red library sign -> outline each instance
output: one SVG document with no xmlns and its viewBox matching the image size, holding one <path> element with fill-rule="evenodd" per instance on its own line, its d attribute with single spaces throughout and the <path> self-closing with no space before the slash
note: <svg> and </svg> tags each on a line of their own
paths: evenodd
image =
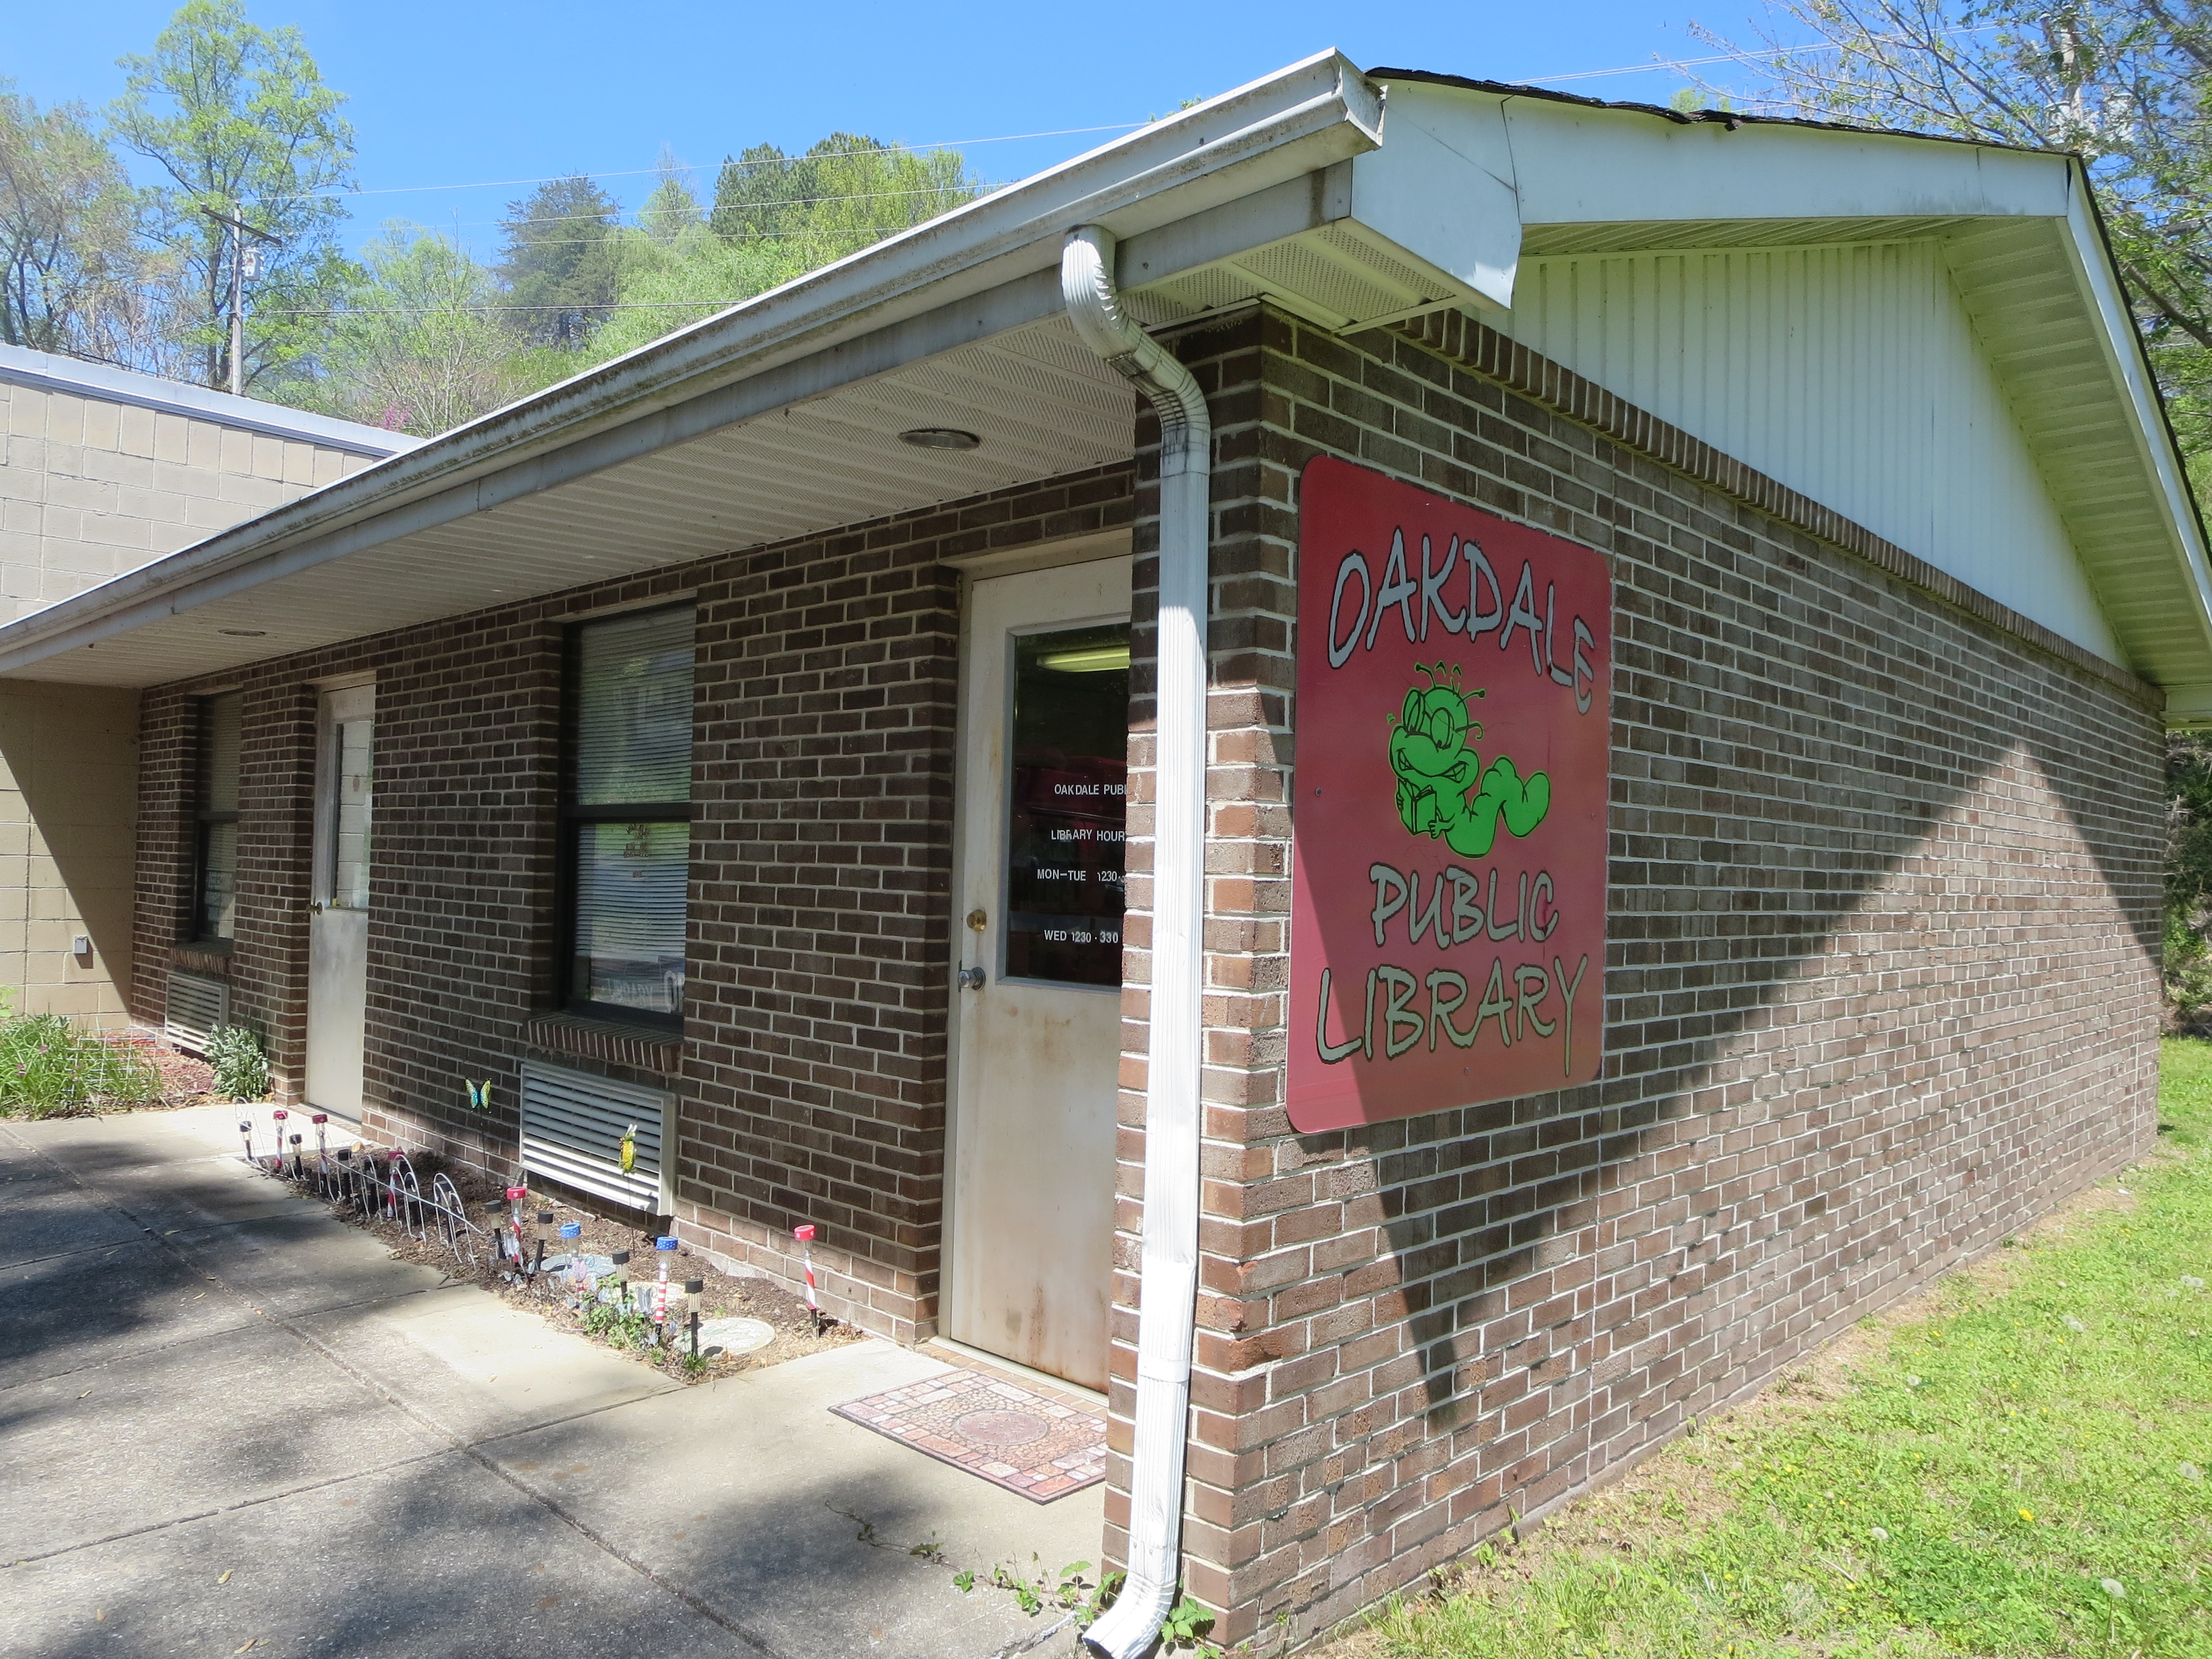
<svg viewBox="0 0 2212 1659">
<path fill-rule="evenodd" d="M 1288 1111 L 1295 1128 L 1307 1133 L 1549 1091 L 1596 1078 L 1601 1060 L 1609 764 L 1610 576 L 1598 552 L 1330 458 L 1310 462 L 1302 477 Z"/>
</svg>

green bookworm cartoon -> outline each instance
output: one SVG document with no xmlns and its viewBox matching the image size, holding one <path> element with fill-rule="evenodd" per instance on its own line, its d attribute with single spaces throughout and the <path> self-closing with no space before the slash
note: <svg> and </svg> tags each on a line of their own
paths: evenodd
<svg viewBox="0 0 2212 1659">
<path fill-rule="evenodd" d="M 1462 693 L 1459 667 L 1441 663 L 1415 665 L 1428 684 L 1409 689 L 1393 725 L 1389 747 L 1389 763 L 1397 781 L 1395 800 L 1399 814 L 1408 832 L 1443 840 L 1463 857 L 1487 856 L 1493 846 L 1500 817 L 1514 837 L 1526 837 L 1545 818 L 1550 803 L 1551 781 L 1540 771 L 1523 778 L 1512 759 L 1498 754 L 1486 769 L 1472 744 L 1484 737 L 1483 726 L 1468 714 L 1468 699 L 1484 697 L 1484 688 Z"/>
</svg>

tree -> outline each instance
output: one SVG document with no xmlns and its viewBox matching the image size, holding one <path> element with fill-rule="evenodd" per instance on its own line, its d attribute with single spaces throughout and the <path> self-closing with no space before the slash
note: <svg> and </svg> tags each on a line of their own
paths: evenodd
<svg viewBox="0 0 2212 1659">
<path fill-rule="evenodd" d="M 363 248 L 356 280 L 331 318 L 317 358 L 317 374 L 298 401 L 348 418 L 426 436 L 447 430 L 505 403 L 520 390 L 514 362 L 515 342 L 496 319 L 501 299 L 493 274 L 452 238 L 402 221 L 392 221 Z"/>
<path fill-rule="evenodd" d="M 350 274 L 335 243 L 335 227 L 347 214 L 332 193 L 350 184 L 354 153 L 352 129 L 337 112 L 343 97 L 326 87 L 295 28 L 264 29 L 248 21 L 241 0 L 188 0 L 157 38 L 151 55 L 125 58 L 125 91 L 110 110 L 111 131 L 120 144 L 155 162 L 170 181 L 147 192 L 156 240 L 180 260 L 186 297 L 176 331 L 205 385 L 221 386 L 230 380 L 233 288 L 247 296 L 239 379 L 248 386 L 313 349 L 331 299 Z M 234 265 L 243 255 L 253 275 L 234 284 Z M 251 228 L 244 235 L 222 222 L 228 217 Z"/>
<path fill-rule="evenodd" d="M 794 157 L 768 143 L 753 147 L 722 163 L 710 225 L 726 241 L 769 240 L 783 243 L 797 273 L 834 260 L 973 199 L 976 188 L 958 151 L 916 152 L 859 134 L 835 132 Z"/>
<path fill-rule="evenodd" d="M 658 183 L 639 211 L 639 227 L 657 242 L 673 243 L 685 230 L 705 221 L 705 213 L 691 186 L 690 172 L 665 144 L 656 162 Z"/>
<path fill-rule="evenodd" d="M 619 298 L 622 255 L 614 234 L 620 204 L 584 175 L 576 174 L 544 183 L 528 197 L 510 204 L 504 224 L 507 243 L 500 273 L 508 288 L 507 301 L 517 332 L 535 343 L 576 350 Z"/>
<path fill-rule="evenodd" d="M 1815 118 L 1936 132 L 2001 143 L 2075 150 L 2083 155 L 2142 330 L 2185 449 L 2195 458 L 2212 449 L 2212 258 L 2205 242 L 2212 223 L 2212 5 L 2202 0 L 1785 0 L 1791 15 L 1828 49 L 1784 51 L 1775 40 L 1737 56 L 1771 77 L 1786 107 Z"/>
<path fill-rule="evenodd" d="M 44 111 L 0 78 L 0 341 L 43 350 L 118 362 L 137 362 L 153 353 L 163 296 L 162 268 L 139 251 L 139 202 L 115 156 L 91 125 L 89 112 L 80 104 L 63 104 Z"/>
</svg>

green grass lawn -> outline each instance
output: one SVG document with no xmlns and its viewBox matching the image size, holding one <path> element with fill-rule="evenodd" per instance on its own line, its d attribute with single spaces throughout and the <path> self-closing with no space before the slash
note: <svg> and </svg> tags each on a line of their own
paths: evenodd
<svg viewBox="0 0 2212 1659">
<path fill-rule="evenodd" d="M 1566 1511 L 1518 1549 L 1485 1548 L 1437 1595 L 1391 1607 L 1356 1644 L 1364 1651 L 1434 1659 L 1536 1659 L 1711 1656 L 2212 1656 L 2212 1042 L 2168 1041 L 2163 1056 L 2161 1153 L 2032 1237 L 1947 1280 L 1905 1316 L 1869 1322 L 1832 1357 L 1785 1377 L 1753 1406 L 1701 1425 L 1614 1487 Z"/>
</svg>

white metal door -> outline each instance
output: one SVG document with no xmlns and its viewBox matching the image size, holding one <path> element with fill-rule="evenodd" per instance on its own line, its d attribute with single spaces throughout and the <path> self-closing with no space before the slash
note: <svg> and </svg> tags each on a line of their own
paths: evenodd
<svg viewBox="0 0 2212 1659">
<path fill-rule="evenodd" d="M 963 714 L 956 1077 L 951 1142 L 949 1249 L 943 1328 L 952 1338 L 1088 1387 L 1104 1388 L 1111 1275 L 1120 1007 L 1121 834 L 1125 791 L 1130 563 L 1126 557 L 977 580 L 971 590 Z"/>
<path fill-rule="evenodd" d="M 324 692 L 319 708 L 315 788 L 306 1087 L 309 1102 L 318 1108 L 358 1118 L 362 1107 L 369 903 L 369 852 L 374 756 L 374 686 L 364 685 Z"/>
</svg>

